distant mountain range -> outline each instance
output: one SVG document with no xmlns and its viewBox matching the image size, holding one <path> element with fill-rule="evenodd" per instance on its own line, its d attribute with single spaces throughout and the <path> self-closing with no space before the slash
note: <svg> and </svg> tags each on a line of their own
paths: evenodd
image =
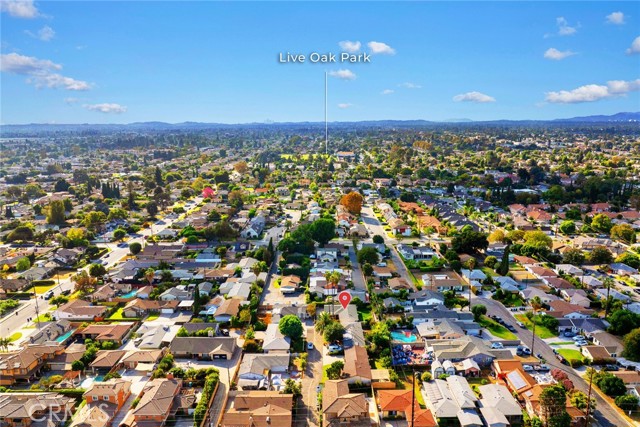
<svg viewBox="0 0 640 427">
<path fill-rule="evenodd" d="M 589 116 L 577 117 L 566 119 L 558 119 L 554 121 L 571 122 L 640 122 L 640 112 L 621 112 L 616 114 L 607 116 L 608 115 L 595 115 Z"/>
<path fill-rule="evenodd" d="M 43 132 L 88 132 L 123 131 L 160 131 L 183 130 L 228 129 L 239 128 L 265 128 L 279 126 L 301 128 L 314 128 L 320 126 L 324 127 L 324 122 L 278 122 L 231 124 L 194 122 L 170 123 L 153 121 L 151 122 L 137 122 L 126 124 L 35 124 L 0 125 L 0 134 L 23 134 Z M 613 115 L 598 115 L 550 120 L 510 120 L 476 121 L 466 118 L 449 119 L 442 121 L 414 120 L 381 120 L 350 122 L 330 122 L 332 128 L 393 128 L 432 127 L 440 125 L 461 126 L 490 126 L 563 124 L 624 123 L 640 123 L 640 112 L 621 112 Z"/>
</svg>

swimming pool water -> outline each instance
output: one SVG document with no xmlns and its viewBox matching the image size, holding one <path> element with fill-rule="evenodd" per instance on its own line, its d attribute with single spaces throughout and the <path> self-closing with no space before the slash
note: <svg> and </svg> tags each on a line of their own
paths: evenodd
<svg viewBox="0 0 640 427">
<path fill-rule="evenodd" d="M 137 292 L 137 290 L 134 290 L 130 292 L 121 296 L 121 298 L 132 298 L 136 296 Z"/>
<path fill-rule="evenodd" d="M 393 341 L 399 341 L 409 343 L 414 342 L 418 339 L 417 338 L 413 333 L 408 336 L 401 332 L 392 331 L 390 334 Z"/>
</svg>

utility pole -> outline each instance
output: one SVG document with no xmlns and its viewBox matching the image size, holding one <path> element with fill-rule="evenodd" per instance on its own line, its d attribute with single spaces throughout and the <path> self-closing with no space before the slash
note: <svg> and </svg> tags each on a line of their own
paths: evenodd
<svg viewBox="0 0 640 427">
<path fill-rule="evenodd" d="M 591 399 L 592 383 L 594 370 L 591 368 L 589 379 L 589 385 L 587 399 L 586 419 L 586 423 L 585 427 L 589 427 L 590 423 L 590 419 Z"/>
<path fill-rule="evenodd" d="M 34 286 L 32 286 L 34 292 L 35 304 L 36 320 L 37 328 L 40 329 L 39 309 L 38 306 L 38 296 L 36 292 L 36 287 Z"/>
<path fill-rule="evenodd" d="M 411 413 L 411 423 L 409 427 L 413 427 L 414 425 L 415 402 L 415 373 L 416 375 L 415 368 L 412 373 L 412 392 Z"/>
</svg>

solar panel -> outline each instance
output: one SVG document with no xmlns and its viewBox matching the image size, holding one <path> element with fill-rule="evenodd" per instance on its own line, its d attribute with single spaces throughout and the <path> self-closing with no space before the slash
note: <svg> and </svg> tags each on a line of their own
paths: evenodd
<svg viewBox="0 0 640 427">
<path fill-rule="evenodd" d="M 509 373 L 508 372 L 507 376 L 517 391 L 527 385 L 527 383 L 524 379 L 520 374 L 519 371 L 513 371 Z"/>
</svg>

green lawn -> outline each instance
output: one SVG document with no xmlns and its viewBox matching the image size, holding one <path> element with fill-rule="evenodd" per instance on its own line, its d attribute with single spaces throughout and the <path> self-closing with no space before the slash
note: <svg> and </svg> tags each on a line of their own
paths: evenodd
<svg viewBox="0 0 640 427">
<path fill-rule="evenodd" d="M 372 317 L 371 311 L 371 307 L 367 307 L 360 310 L 358 310 L 359 321 L 366 321 Z"/>
<path fill-rule="evenodd" d="M 35 323 L 40 322 L 47 322 L 51 321 L 51 315 L 48 313 L 45 313 L 41 314 L 36 318 L 32 321 Z"/>
<path fill-rule="evenodd" d="M 542 339 L 550 338 L 558 336 L 557 332 L 552 331 L 544 326 L 537 324 L 535 332 L 538 337 Z M 528 330 L 533 330 L 533 323 L 523 314 L 519 314 L 514 317 L 525 325 Z"/>
<path fill-rule="evenodd" d="M 575 343 L 572 341 L 563 341 L 561 342 L 555 342 L 549 344 L 551 345 L 556 346 L 567 345 L 571 345 Z"/>
<path fill-rule="evenodd" d="M 563 356 L 566 360 L 583 360 L 583 357 L 580 351 L 571 349 L 557 349 L 558 353 Z"/>
<path fill-rule="evenodd" d="M 501 301 L 506 307 L 520 307 L 524 305 L 524 303 L 522 299 L 517 295 L 519 294 L 510 294 L 508 297 Z"/>
<path fill-rule="evenodd" d="M 51 284 L 53 285 L 36 286 L 31 289 L 34 289 L 35 287 L 35 293 L 39 295 L 43 294 L 50 290 L 56 286 L 58 286 L 55 284 Z M 29 292 L 32 292 L 32 290 L 29 290 Z"/>
<path fill-rule="evenodd" d="M 21 332 L 17 332 L 13 334 L 9 337 L 9 340 L 12 342 L 14 342 L 18 340 L 22 337 L 22 333 Z"/>
<path fill-rule="evenodd" d="M 506 340 L 516 340 L 517 336 L 501 325 L 493 320 L 483 315 L 478 323 L 483 327 L 489 330 L 490 333 L 496 337 Z"/>
<path fill-rule="evenodd" d="M 155 320 L 159 318 L 159 314 L 152 314 L 150 315 L 144 320 L 149 321 Z"/>
</svg>

